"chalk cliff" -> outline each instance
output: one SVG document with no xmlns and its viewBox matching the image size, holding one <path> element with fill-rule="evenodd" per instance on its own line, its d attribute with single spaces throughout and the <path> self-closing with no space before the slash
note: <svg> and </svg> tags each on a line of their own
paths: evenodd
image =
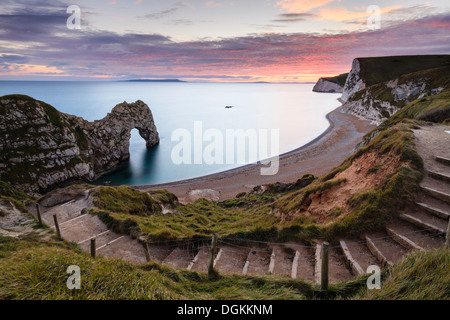
<svg viewBox="0 0 450 320">
<path fill-rule="evenodd" d="M 320 78 L 312 90 L 315 92 L 335 93 L 342 93 L 343 91 L 343 87 L 324 78 Z"/>
<path fill-rule="evenodd" d="M 353 61 L 351 71 L 346 81 L 341 100 L 343 104 L 343 111 L 373 122 L 379 124 L 393 115 L 406 105 L 415 100 L 441 93 L 449 84 L 450 56 L 442 55 L 438 56 L 416 56 L 369 58 L 358 58 Z"/>
<path fill-rule="evenodd" d="M 159 143 L 159 137 L 151 111 L 145 103 L 141 101 L 133 103 L 122 103 L 113 108 L 107 116 L 100 120 L 89 122 L 79 117 L 59 112 L 50 105 L 27 96 L 18 95 L 0 96 L 0 179 L 25 192 L 42 193 L 71 182 L 80 181 L 93 181 L 103 174 L 107 169 L 111 168 L 129 157 L 129 142 L 132 129 L 136 128 L 145 140 L 148 148 Z"/>
<path fill-rule="evenodd" d="M 328 77 L 320 78 L 316 84 L 313 89 L 314 92 L 335 93 L 343 93 L 344 86 L 347 78 L 348 74 L 341 74 L 341 75 L 334 77 Z"/>
</svg>

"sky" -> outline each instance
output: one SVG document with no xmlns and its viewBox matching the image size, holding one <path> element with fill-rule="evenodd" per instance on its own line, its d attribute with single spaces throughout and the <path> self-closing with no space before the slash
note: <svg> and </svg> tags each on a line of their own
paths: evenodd
<svg viewBox="0 0 450 320">
<path fill-rule="evenodd" d="M 247 82 L 261 81 L 276 82 L 314 82 L 320 77 L 349 72 L 353 58 L 394 55 L 431 54 L 450 54 L 450 6 L 448 0 L 436 0 L 423 3 L 412 0 L 174 0 L 2 0 L 0 4 L 0 80 L 51 80 L 64 81 L 83 80 L 176 79 L 192 81 Z M 68 10 L 69 6 L 79 8 L 79 18 L 73 15 L 76 11 Z"/>
</svg>

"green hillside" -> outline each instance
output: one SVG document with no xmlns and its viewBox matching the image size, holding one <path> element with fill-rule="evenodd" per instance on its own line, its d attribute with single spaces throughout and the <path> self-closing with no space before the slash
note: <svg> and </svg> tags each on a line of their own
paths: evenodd
<svg viewBox="0 0 450 320">
<path fill-rule="evenodd" d="M 343 87 L 345 86 L 346 81 L 349 74 L 350 73 L 345 73 L 333 77 L 329 77 L 323 78 L 326 80 L 330 82 L 335 83 Z"/>
<path fill-rule="evenodd" d="M 418 55 L 416 56 L 393 56 L 385 57 L 363 58 L 358 59 L 361 67 L 360 76 L 363 79 L 367 86 L 371 86 L 375 84 L 385 82 L 399 77 L 403 75 L 423 70 L 450 65 L 450 55 Z"/>
</svg>

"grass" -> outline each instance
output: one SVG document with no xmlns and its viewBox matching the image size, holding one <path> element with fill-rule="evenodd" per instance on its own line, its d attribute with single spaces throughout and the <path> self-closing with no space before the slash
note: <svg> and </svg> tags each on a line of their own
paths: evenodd
<svg viewBox="0 0 450 320">
<path fill-rule="evenodd" d="M 39 238 L 19 239 L 0 237 L 0 300 L 180 300 L 274 300 L 297 300 L 314 299 L 314 292 L 319 288 L 312 283 L 278 276 L 220 275 L 214 280 L 209 279 L 207 274 L 171 268 L 155 263 L 148 263 L 137 266 L 123 261 L 100 257 L 93 259 L 76 245 L 64 242 L 43 242 Z M 327 299 L 373 299 L 446 300 L 450 299 L 450 251 L 445 248 L 422 252 L 414 252 L 409 254 L 400 262 L 383 272 L 381 290 L 368 290 L 366 286 L 367 274 L 350 281 L 330 284 Z M 69 290 L 66 285 L 70 274 L 67 273 L 68 266 L 80 266 L 81 276 L 81 288 L 77 290 Z"/>
<path fill-rule="evenodd" d="M 5 123 L 11 128 L 7 131 L 1 131 L 0 138 L 9 141 L 25 142 L 24 144 L 16 147 L 6 146 L 0 156 L 1 163 L 12 163 L 1 171 L 0 179 L 11 182 L 16 186 L 29 189 L 31 184 L 36 186 L 38 181 L 46 179 L 56 172 L 68 171 L 74 168 L 77 164 L 90 162 L 89 156 L 74 156 L 69 162 L 62 165 L 53 164 L 50 168 L 48 159 L 38 160 L 35 156 L 41 154 L 46 155 L 78 146 L 82 152 L 89 149 L 87 137 L 79 127 L 74 128 L 58 110 L 46 103 L 24 95 L 8 95 L 0 97 L 3 101 L 8 100 L 6 104 L 0 104 L 0 114 L 11 113 L 11 107 L 24 115 L 25 119 L 17 123 Z M 52 141 L 57 147 L 50 149 L 46 147 L 41 147 L 40 141 L 48 143 Z M 37 188 L 33 191 L 44 193 L 50 190 L 56 186 L 48 186 L 48 188 Z M 75 141 L 69 141 L 69 134 L 74 134 Z M 10 160 L 20 158 L 24 160 L 20 162 Z M 2 136 L 8 133 L 8 137 Z"/>
<path fill-rule="evenodd" d="M 434 68 L 450 65 L 450 55 L 423 55 L 417 56 L 411 55 L 413 56 L 394 56 L 386 57 L 364 58 L 358 58 L 361 69 L 360 76 L 369 88 L 372 85 L 384 82 L 401 77 L 403 75 Z"/>
<path fill-rule="evenodd" d="M 128 186 L 112 187 L 97 187 L 94 194 L 95 198 L 94 204 L 100 209 L 105 211 L 118 212 L 128 215 L 135 216 L 150 216 L 161 213 L 162 211 L 161 205 L 146 193 L 139 192 L 138 190 Z"/>
<path fill-rule="evenodd" d="M 151 241 L 182 240 L 209 237 L 213 232 L 223 236 L 265 241 L 298 241 L 308 244 L 314 239 L 321 238 L 333 241 L 342 236 L 357 236 L 365 232 L 379 230 L 412 202 L 423 175 L 423 161 L 414 149 L 412 128 L 415 123 L 406 121 L 389 128 L 379 135 L 368 145 L 346 160 L 342 165 L 320 179 L 308 175 L 292 184 L 271 184 L 263 194 L 259 188 L 254 189 L 256 193 L 240 194 L 237 198 L 215 203 L 202 198 L 188 205 L 180 205 L 175 196 L 164 190 L 144 193 L 130 187 L 96 187 L 94 204 L 99 208 L 93 211 L 113 230 L 126 233 L 136 238 L 142 236 Z M 356 194 L 348 201 L 349 213 L 342 208 L 334 208 L 328 213 L 326 221 L 319 225 L 313 217 L 307 217 L 297 213 L 302 206 L 306 205 L 313 194 L 325 192 L 346 183 L 346 179 L 334 179 L 337 174 L 349 168 L 353 161 L 368 152 L 375 152 L 379 158 L 391 154 L 399 158 L 401 163 L 397 171 L 379 185 Z M 282 221 L 279 212 L 289 215 L 290 220 Z M 376 164 L 371 174 L 380 169 L 380 164 Z M 170 208 L 169 213 L 163 214 L 161 208 Z"/>
<path fill-rule="evenodd" d="M 343 87 L 344 87 L 349 74 L 350 73 L 345 73 L 337 76 L 324 78 L 326 80 L 330 82 L 335 83 Z"/>
<path fill-rule="evenodd" d="M 342 236 L 357 236 L 366 232 L 382 229 L 385 224 L 396 216 L 398 212 L 412 203 L 423 175 L 423 161 L 414 149 L 414 139 L 411 129 L 415 123 L 405 122 L 388 129 L 378 136 L 367 146 L 361 149 L 338 167 L 304 190 L 280 197 L 272 206 L 286 213 L 297 211 L 303 203 L 307 203 L 309 195 L 316 192 L 339 186 L 344 180 L 333 180 L 337 174 L 344 171 L 350 167 L 354 160 L 368 152 L 375 152 L 380 158 L 390 153 L 399 157 L 401 164 L 395 173 L 378 186 L 364 190 L 350 198 L 348 202 L 351 211 L 342 218 L 334 219 L 342 212 L 342 208 L 334 208 L 328 214 L 328 219 L 333 223 L 321 225 L 315 225 L 311 219 L 304 219 L 300 216 L 289 223 L 290 228 L 297 228 L 299 233 L 298 237 L 306 241 L 313 237 L 318 237 L 333 241 Z M 371 173 L 379 169 L 379 165 L 375 165 Z"/>
<path fill-rule="evenodd" d="M 364 290 L 354 297 L 357 299 L 378 300 L 450 300 L 450 250 L 446 248 L 432 250 L 421 252 L 414 252 L 408 255 L 401 261 L 388 270 L 386 279 L 382 282 L 381 290 Z"/>
<path fill-rule="evenodd" d="M 79 300 L 167 300 L 182 299 L 215 300 L 219 299 L 234 300 L 270 300 L 275 299 L 288 300 L 292 299 L 297 300 L 312 298 L 313 286 L 309 283 L 298 280 L 269 276 L 258 277 L 233 275 L 221 275 L 216 281 L 209 281 L 207 274 L 179 270 L 162 266 L 156 263 L 149 263 L 138 266 L 119 260 L 108 259 L 100 257 L 93 259 L 72 245 L 62 242 L 42 243 L 38 241 L 16 240 L 0 237 L 0 299 L 20 299 L 64 300 L 68 299 Z M 66 269 L 72 265 L 79 266 L 81 271 L 81 289 L 72 291 L 67 288 L 66 283 L 69 276 Z"/>
</svg>

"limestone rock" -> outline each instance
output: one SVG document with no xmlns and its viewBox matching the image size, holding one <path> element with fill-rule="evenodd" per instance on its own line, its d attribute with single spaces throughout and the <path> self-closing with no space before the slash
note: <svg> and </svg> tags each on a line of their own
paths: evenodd
<svg viewBox="0 0 450 320">
<path fill-rule="evenodd" d="M 98 178 L 108 169 L 129 157 L 129 142 L 132 129 L 136 128 L 145 140 L 148 148 L 157 145 L 159 141 L 159 137 L 151 111 L 147 105 L 141 101 L 130 103 L 125 102 L 118 105 L 104 118 L 93 122 L 89 122 L 79 117 L 62 113 L 45 103 L 26 96 L 18 95 L 0 96 L 0 179 L 25 192 L 38 193 L 44 193 L 57 187 L 66 185 L 71 182 L 90 182 Z"/>
<path fill-rule="evenodd" d="M 378 125 L 396 113 L 403 107 L 413 101 L 428 96 L 438 94 L 444 90 L 447 85 L 448 78 L 443 77 L 439 74 L 448 74 L 450 68 L 444 65 L 440 68 L 432 68 L 403 74 L 393 79 L 369 85 L 367 85 L 368 81 L 362 75 L 360 59 L 355 59 L 352 65 L 352 69 L 347 79 L 341 99 L 343 103 L 343 112 L 352 114 Z M 372 73 L 377 71 L 376 65 L 371 68 Z M 420 69 L 420 61 L 418 57 L 418 66 Z M 371 73 L 365 70 L 366 76 Z"/>
<path fill-rule="evenodd" d="M 316 84 L 313 89 L 314 92 L 333 93 L 342 93 L 343 91 L 343 87 L 336 83 L 330 81 L 325 78 L 320 78 Z"/>
</svg>

